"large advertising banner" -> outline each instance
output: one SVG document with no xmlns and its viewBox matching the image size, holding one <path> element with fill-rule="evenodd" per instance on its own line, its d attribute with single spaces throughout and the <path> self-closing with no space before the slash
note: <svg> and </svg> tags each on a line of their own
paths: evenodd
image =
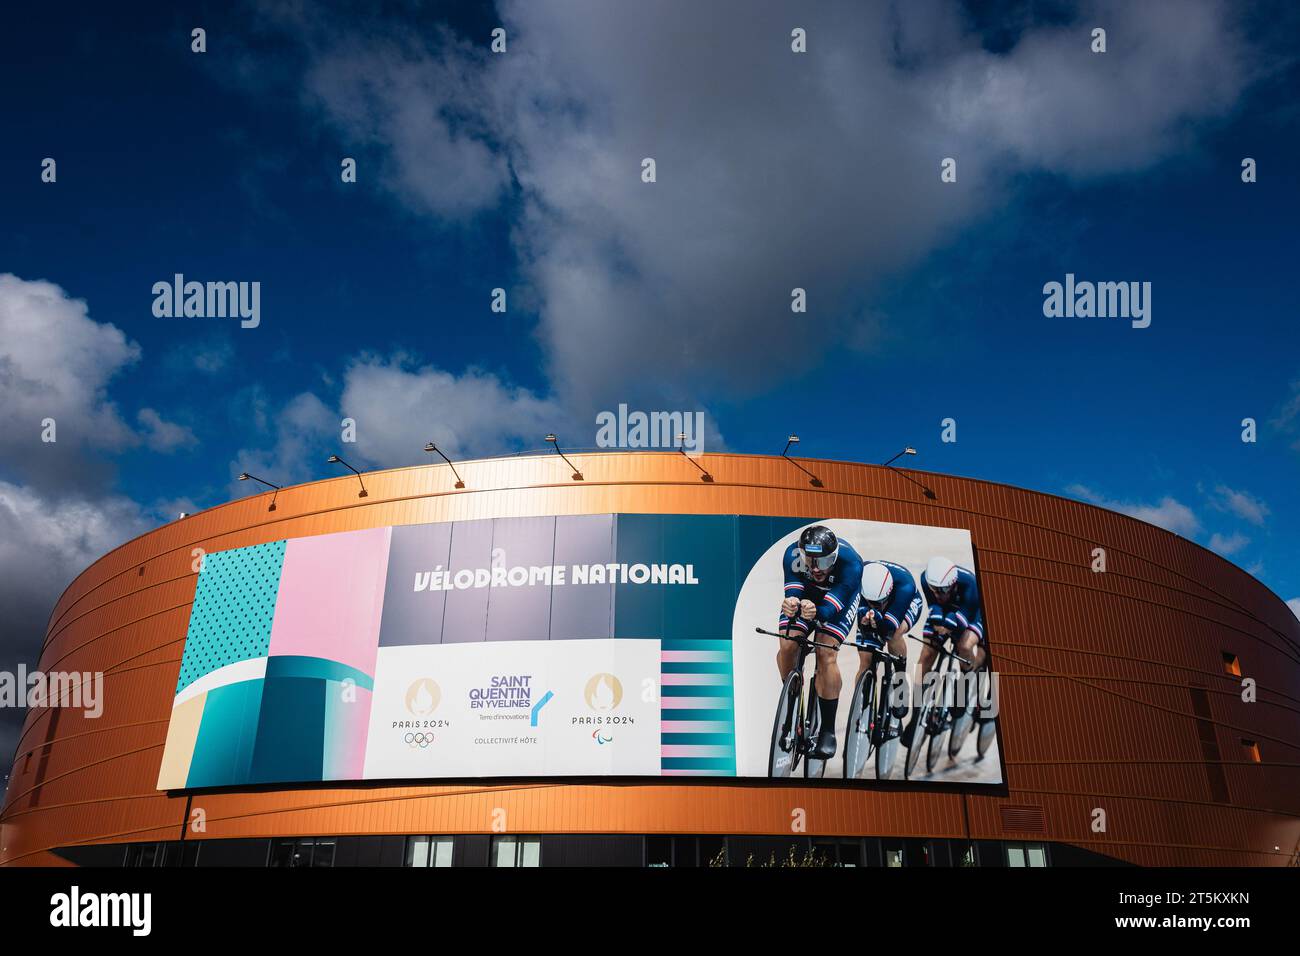
<svg viewBox="0 0 1300 956">
<path fill-rule="evenodd" d="M 852 701 L 861 693 L 859 640 L 887 617 L 915 640 L 943 621 L 984 640 L 969 533 L 965 531 L 854 520 L 715 515 L 601 515 L 480 520 L 390 527 L 293 539 L 206 555 L 200 570 L 158 782 L 163 790 L 315 781 L 554 776 L 777 776 L 776 743 L 806 757 L 798 775 L 871 780 L 878 766 L 871 760 L 844 761 L 867 736 Z M 781 602 L 800 594 L 813 637 L 837 664 L 842 686 L 833 718 L 836 754 L 819 760 L 797 714 L 775 731 L 793 663 L 778 663 L 779 632 L 794 634 Z M 939 554 L 966 578 L 965 606 L 918 598 L 894 622 L 887 602 L 866 605 L 858 592 L 874 561 L 892 564 L 901 596 Z M 909 774 L 917 782 L 1001 783 L 995 736 L 971 734 L 966 746 Z M 816 692 L 834 685 L 813 672 L 829 666 L 809 653 L 802 674 L 806 716 L 832 713 Z M 818 560 L 800 547 L 801 534 L 818 526 L 837 540 L 835 555 Z M 812 575 L 804 560 L 829 562 L 829 570 Z"/>
</svg>

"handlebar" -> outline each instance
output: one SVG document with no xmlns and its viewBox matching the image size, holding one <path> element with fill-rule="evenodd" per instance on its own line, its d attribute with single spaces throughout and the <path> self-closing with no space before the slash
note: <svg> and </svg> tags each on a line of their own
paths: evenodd
<svg viewBox="0 0 1300 956">
<path fill-rule="evenodd" d="M 972 666 L 973 662 L 943 647 L 942 643 L 937 643 L 927 640 L 923 637 L 916 637 L 908 634 L 908 639 L 913 640 L 921 644 L 931 648 L 941 655 L 951 657 L 960 662 L 968 666 Z"/>
<path fill-rule="evenodd" d="M 850 646 L 863 651 L 870 651 L 880 656 L 888 659 L 897 666 L 905 662 L 906 658 L 891 654 L 884 646 L 857 641 L 836 645 L 819 642 L 800 637 L 791 637 L 777 632 L 769 631 L 761 627 L 756 627 L 755 632 L 763 635 L 776 637 L 797 643 L 836 650 L 844 646 Z"/>
<path fill-rule="evenodd" d="M 793 637 L 783 634 L 766 630 L 760 627 L 756 627 L 754 632 L 768 636 L 773 636 L 796 643 L 808 646 L 820 647 L 833 650 L 838 650 L 839 646 L 820 642 L 801 637 Z"/>
</svg>

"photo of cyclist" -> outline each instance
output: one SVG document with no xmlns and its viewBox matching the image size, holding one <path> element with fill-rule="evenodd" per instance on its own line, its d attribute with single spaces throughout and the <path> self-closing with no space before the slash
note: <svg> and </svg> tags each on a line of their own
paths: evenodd
<svg viewBox="0 0 1300 956">
<path fill-rule="evenodd" d="M 784 591 L 778 629 L 785 636 L 813 637 L 836 648 L 848 639 L 856 620 L 863 566 L 861 555 L 846 541 L 839 540 L 831 530 L 819 524 L 804 530 L 797 541 L 788 547 L 783 555 Z M 842 681 L 837 660 L 837 650 L 818 646 L 815 689 L 821 714 L 821 731 L 813 755 L 819 759 L 828 759 L 836 753 L 835 720 Z M 799 645 L 791 641 L 781 641 L 777 654 L 777 668 L 783 682 L 794 669 L 798 656 Z"/>
<path fill-rule="evenodd" d="M 953 651 L 967 662 L 960 665 L 963 672 L 980 670 L 987 657 L 982 604 L 975 574 L 944 557 L 937 556 L 930 559 L 921 577 L 921 588 L 929 608 L 925 621 L 923 635 L 926 640 L 941 645 L 948 639 L 953 640 Z M 935 647 L 923 646 L 919 658 L 918 675 L 924 675 L 933 667 L 937 654 Z"/>
<path fill-rule="evenodd" d="M 791 521 L 784 529 L 771 519 L 754 519 L 753 545 L 733 611 L 732 693 L 738 776 L 823 778 L 861 781 L 903 779 L 933 783 L 997 784 L 1002 781 L 995 698 L 984 701 L 988 715 L 926 706 L 922 666 L 932 674 L 958 672 L 949 632 L 959 647 L 974 621 L 973 641 L 986 650 L 984 610 L 971 573 L 976 558 L 968 531 L 859 519 L 824 518 L 814 522 Z M 926 623 L 927 565 L 933 555 L 950 556 L 931 576 L 962 585 L 929 596 L 935 619 Z M 909 730 L 922 711 L 935 715 L 915 761 L 907 767 Z M 779 628 L 771 627 L 773 594 L 784 587 Z M 959 685 L 983 695 L 991 680 L 976 688 L 973 681 Z M 945 648 L 943 653 L 930 652 L 925 640 Z M 983 653 L 977 659 L 987 671 L 990 659 Z M 836 687 L 842 700 L 828 700 Z M 924 655 L 907 649 L 919 643 Z"/>
<path fill-rule="evenodd" d="M 888 652 L 904 659 L 901 672 L 906 673 L 907 642 L 906 635 L 921 617 L 922 601 L 914 576 L 905 566 L 888 561 L 874 561 L 864 566 L 860 591 L 861 598 L 858 611 L 859 644 L 887 645 Z M 901 720 L 906 717 L 909 708 L 905 694 L 894 709 L 894 715 Z M 871 655 L 868 650 L 858 650 L 859 674 L 870 665 Z"/>
</svg>

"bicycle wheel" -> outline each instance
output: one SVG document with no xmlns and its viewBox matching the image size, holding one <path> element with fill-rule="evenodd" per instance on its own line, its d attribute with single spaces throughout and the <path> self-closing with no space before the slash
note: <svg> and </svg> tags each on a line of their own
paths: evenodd
<svg viewBox="0 0 1300 956">
<path fill-rule="evenodd" d="M 981 723 L 977 738 L 977 760 L 982 759 L 996 736 L 996 720 L 990 719 Z"/>
<path fill-rule="evenodd" d="M 898 719 L 894 717 L 887 694 L 880 694 L 876 707 L 876 716 L 873 727 L 873 741 L 875 745 L 875 763 L 876 779 L 880 780 L 889 779 L 892 774 L 899 741 Z"/>
<path fill-rule="evenodd" d="M 944 751 L 944 737 L 948 730 L 949 715 L 941 711 L 936 714 L 937 727 L 931 733 L 927 750 L 927 758 L 926 762 L 927 772 L 932 772 L 938 764 L 940 758 Z"/>
<path fill-rule="evenodd" d="M 949 737 L 949 756 L 955 760 L 958 756 L 961 749 L 973 725 L 973 717 L 970 711 L 964 710 L 957 713 L 954 719 L 952 730 Z"/>
<path fill-rule="evenodd" d="M 876 683 L 874 669 L 866 667 L 860 675 L 855 686 L 848 718 L 844 751 L 844 779 L 858 779 L 870 755 L 873 736 L 872 730 L 875 710 Z"/>
<path fill-rule="evenodd" d="M 798 758 L 799 723 L 801 719 L 799 703 L 802 691 L 802 676 L 796 670 L 787 677 L 782 689 L 777 708 L 772 731 L 768 773 L 770 777 L 789 777 L 793 771 Z"/>
<path fill-rule="evenodd" d="M 930 714 L 933 704 L 928 702 L 922 702 L 913 711 L 910 740 L 904 762 L 904 779 L 911 779 L 917 765 L 920 753 L 926 743 L 926 739 L 929 733 Z"/>
<path fill-rule="evenodd" d="M 818 741 L 821 728 L 821 709 L 817 700 L 814 681 L 809 684 L 809 696 L 807 704 L 808 715 L 804 723 L 805 729 L 804 742 L 807 747 L 812 748 Z M 824 776 L 826 760 L 814 758 L 809 751 L 804 758 L 804 778 L 820 778 Z"/>
</svg>

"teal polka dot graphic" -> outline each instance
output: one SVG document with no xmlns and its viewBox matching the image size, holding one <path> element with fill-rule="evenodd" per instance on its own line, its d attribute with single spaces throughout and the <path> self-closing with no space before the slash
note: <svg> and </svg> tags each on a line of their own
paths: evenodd
<svg viewBox="0 0 1300 956">
<path fill-rule="evenodd" d="M 267 656 L 286 543 L 278 542 L 207 554 L 198 580 L 177 687 L 177 693 L 200 677 L 232 663 Z"/>
</svg>

